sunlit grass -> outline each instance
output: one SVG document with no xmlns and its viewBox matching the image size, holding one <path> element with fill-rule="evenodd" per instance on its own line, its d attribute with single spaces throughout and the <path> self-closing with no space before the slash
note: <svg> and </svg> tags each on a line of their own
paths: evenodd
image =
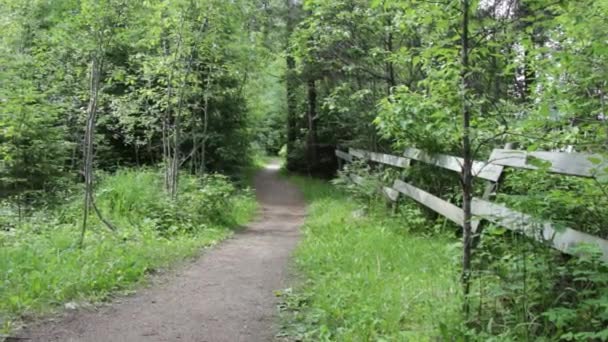
<svg viewBox="0 0 608 342">
<path fill-rule="evenodd" d="M 444 236 L 429 237 L 412 231 L 405 216 L 393 217 L 381 206 L 367 210 L 366 215 L 354 214 L 362 207 L 327 183 L 303 178 L 294 178 L 310 203 L 309 215 L 304 228 L 304 237 L 295 255 L 296 268 L 302 273 L 301 285 L 285 297 L 287 306 L 285 329 L 287 334 L 311 341 L 381 341 L 428 340 L 441 335 L 441 325 L 453 325 L 459 318 L 460 301 L 457 268 L 453 265 L 457 252 L 454 239 Z"/>
</svg>

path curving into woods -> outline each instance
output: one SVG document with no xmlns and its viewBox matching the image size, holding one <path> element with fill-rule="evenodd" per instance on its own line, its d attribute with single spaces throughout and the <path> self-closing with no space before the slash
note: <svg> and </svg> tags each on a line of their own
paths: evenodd
<svg viewBox="0 0 608 342">
<path fill-rule="evenodd" d="M 305 204 L 297 188 L 278 177 L 278 164 L 271 164 L 255 176 L 256 195 L 262 210 L 258 219 L 232 238 L 207 251 L 197 260 L 155 280 L 153 285 L 132 296 L 123 298 L 110 305 L 96 309 L 71 311 L 52 321 L 42 322 L 22 332 L 18 335 L 31 341 L 141 341 L 252 342 L 273 340 L 276 332 L 276 298 L 273 291 L 286 287 L 288 259 L 297 242 L 300 226 L 305 218 Z"/>
</svg>

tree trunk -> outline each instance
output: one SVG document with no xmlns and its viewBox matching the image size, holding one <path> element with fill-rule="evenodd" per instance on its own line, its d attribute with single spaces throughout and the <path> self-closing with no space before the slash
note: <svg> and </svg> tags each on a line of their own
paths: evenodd
<svg viewBox="0 0 608 342">
<path fill-rule="evenodd" d="M 84 238 L 87 228 L 89 214 L 91 209 L 93 209 L 101 221 L 111 230 L 115 230 L 115 227 L 107 220 L 103 216 L 95 204 L 94 197 L 94 140 L 97 111 L 97 104 L 98 100 L 101 74 L 103 66 L 98 56 L 94 56 L 91 64 L 90 91 L 89 103 L 87 109 L 87 117 L 85 129 L 83 152 L 84 168 L 85 188 L 83 214 L 80 239 L 79 240 L 79 246 L 83 247 Z"/>
<path fill-rule="evenodd" d="M 179 173 L 179 165 L 181 156 L 180 153 L 181 131 L 181 102 L 180 107 L 175 117 L 173 128 L 173 150 L 171 162 L 171 199 L 176 200 L 178 195 Z"/>
<path fill-rule="evenodd" d="M 172 199 L 176 199 L 177 183 L 177 169 L 179 166 L 178 153 L 179 135 L 176 129 L 179 124 L 179 114 L 174 116 L 172 112 L 173 108 L 171 101 L 173 94 L 173 81 L 175 70 L 172 66 L 168 76 L 166 93 L 167 99 L 167 105 L 163 117 L 163 155 L 165 171 L 165 188 Z M 184 22 L 184 17 L 182 16 L 178 35 L 173 54 L 173 62 L 176 63 L 181 57 L 182 40 L 183 38 L 182 34 Z M 169 49 L 166 45 L 166 42 L 163 42 L 165 52 L 165 56 L 169 56 Z"/>
<path fill-rule="evenodd" d="M 463 153 L 462 181 L 463 201 L 462 207 L 464 215 L 463 230 L 463 241 L 462 278 L 464 298 L 463 310 L 467 318 L 469 311 L 469 301 L 468 296 L 470 288 L 471 264 L 472 236 L 471 218 L 472 184 L 472 152 L 470 138 L 470 132 L 471 110 L 469 99 L 470 84 L 469 79 L 470 66 L 469 63 L 469 17 L 470 5 L 469 0 L 462 0 L 461 3 L 463 16 L 462 18 L 461 41 L 461 83 L 462 103 L 463 133 L 462 137 Z"/>
<path fill-rule="evenodd" d="M 387 93 L 389 95 L 391 95 L 391 89 L 396 86 L 395 72 L 394 67 L 394 63 L 388 59 L 386 62 Z M 386 51 L 390 57 L 393 52 L 394 47 L 393 46 L 392 20 L 390 16 L 387 19 L 386 23 L 388 30 L 386 37 L 385 46 Z"/>
<path fill-rule="evenodd" d="M 87 228 L 88 218 L 91 206 L 93 187 L 93 144 L 98 95 L 99 79 L 99 62 L 96 56 L 91 63 L 90 86 L 90 92 L 89 103 L 87 109 L 87 116 L 85 129 L 83 150 L 84 170 L 85 188 L 83 214 L 81 233 L 79 244 L 82 247 L 84 240 L 84 236 Z"/>
<path fill-rule="evenodd" d="M 171 153 L 170 126 L 172 106 L 171 103 L 171 99 L 173 95 L 173 88 L 172 86 L 174 71 L 172 67 L 167 80 L 166 98 L 167 96 L 167 106 L 163 114 L 162 123 L 162 134 L 163 156 L 163 161 L 165 172 L 164 176 L 165 190 L 167 193 L 171 194 L 171 181 L 172 177 L 171 172 Z M 174 60 L 178 58 L 179 42 L 174 53 Z M 165 44 L 165 55 L 169 55 L 169 51 Z"/>
<path fill-rule="evenodd" d="M 204 174 L 206 171 L 206 146 L 208 130 L 209 117 L 208 113 L 209 107 L 209 94 L 211 82 L 211 66 L 209 68 L 206 80 L 205 91 L 204 96 L 203 115 L 204 113 L 203 122 L 203 137 L 201 143 L 201 152 L 200 171 L 199 169 L 200 174 Z"/>
<path fill-rule="evenodd" d="M 286 0 L 286 4 L 288 9 L 287 20 L 286 54 L 286 64 L 287 68 L 286 73 L 287 114 L 287 168 L 290 169 L 292 164 L 290 161 L 290 155 L 294 150 L 297 138 L 297 101 L 296 96 L 297 82 L 295 73 L 296 63 L 290 43 L 290 37 L 293 32 L 296 23 L 297 9 L 297 5 L 294 0 Z"/>
<path fill-rule="evenodd" d="M 308 88 L 308 105 L 307 118 L 308 126 L 307 147 L 309 175 L 311 172 L 311 167 L 315 170 L 318 163 L 316 135 L 316 126 L 315 122 L 316 118 L 316 106 L 317 98 L 316 87 L 316 83 L 314 79 L 310 79 L 307 84 Z"/>
</svg>

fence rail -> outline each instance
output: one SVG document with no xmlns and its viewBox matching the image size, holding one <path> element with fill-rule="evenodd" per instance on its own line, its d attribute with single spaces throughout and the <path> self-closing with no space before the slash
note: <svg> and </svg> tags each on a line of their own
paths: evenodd
<svg viewBox="0 0 608 342">
<path fill-rule="evenodd" d="M 505 206 L 488 200 L 491 191 L 496 188 L 505 167 L 511 167 L 525 169 L 537 169 L 539 164 L 545 163 L 547 171 L 565 175 L 584 177 L 596 177 L 608 174 L 608 164 L 600 156 L 580 153 L 550 152 L 530 152 L 518 150 L 494 149 L 488 162 L 473 161 L 473 176 L 490 181 L 483 198 L 474 198 L 472 204 L 472 214 L 474 215 L 473 230 L 476 231 L 482 219 L 543 242 L 564 253 L 575 254 L 577 247 L 585 244 L 596 245 L 601 252 L 603 261 L 608 262 L 608 240 L 569 228 L 558 229 L 551 222 L 538 220 L 530 215 L 513 210 Z M 358 159 L 403 168 L 410 167 L 412 160 L 432 165 L 453 171 L 462 172 L 463 158 L 444 154 L 433 154 L 414 148 L 406 148 L 402 156 L 398 156 L 350 148 L 348 152 L 336 150 L 336 157 L 348 162 Z M 400 180 L 395 180 L 392 186 L 383 186 L 381 190 L 389 200 L 396 202 L 401 193 L 445 217 L 459 226 L 463 226 L 464 214 L 461 208 L 432 194 Z M 355 184 L 363 185 L 363 178 L 356 175 L 348 175 Z"/>
<path fill-rule="evenodd" d="M 537 160 L 541 163 L 547 163 L 547 169 L 549 172 L 566 175 L 585 177 L 595 177 L 607 174 L 608 163 L 602 156 L 590 154 L 576 153 L 554 152 L 537 151 L 533 152 L 514 150 L 494 149 L 490 157 L 490 161 L 495 164 L 517 168 L 528 169 L 538 169 L 537 163 L 533 160 Z"/>
<path fill-rule="evenodd" d="M 405 195 L 426 206 L 447 218 L 458 225 L 462 226 L 464 217 L 463 210 L 459 207 L 412 185 L 399 180 L 396 180 L 393 186 L 400 193 Z"/>
<path fill-rule="evenodd" d="M 406 148 L 403 156 L 419 161 L 438 166 L 452 171 L 461 172 L 464 161 L 462 158 L 443 154 L 430 154 L 418 149 L 412 148 Z M 496 182 L 500 177 L 503 170 L 503 166 L 477 161 L 473 161 L 472 172 L 473 176 Z"/>
</svg>

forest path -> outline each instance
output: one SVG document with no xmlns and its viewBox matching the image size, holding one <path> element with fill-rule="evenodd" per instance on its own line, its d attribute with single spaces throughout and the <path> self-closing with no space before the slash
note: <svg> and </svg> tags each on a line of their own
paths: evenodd
<svg viewBox="0 0 608 342">
<path fill-rule="evenodd" d="M 175 271 L 154 280 L 154 284 L 136 294 L 96 310 L 78 310 L 69 312 L 54 321 L 43 322 L 22 332 L 20 336 L 31 341 L 148 341 L 239 342 L 272 341 L 277 330 L 274 326 L 277 300 L 272 291 L 285 287 L 289 255 L 297 243 L 299 228 L 305 218 L 305 205 L 298 188 L 278 178 L 278 166 L 275 162 L 260 172 L 255 177 L 256 195 L 262 211 L 257 220 L 247 226 L 244 231 L 202 254 L 199 259 Z"/>
</svg>

